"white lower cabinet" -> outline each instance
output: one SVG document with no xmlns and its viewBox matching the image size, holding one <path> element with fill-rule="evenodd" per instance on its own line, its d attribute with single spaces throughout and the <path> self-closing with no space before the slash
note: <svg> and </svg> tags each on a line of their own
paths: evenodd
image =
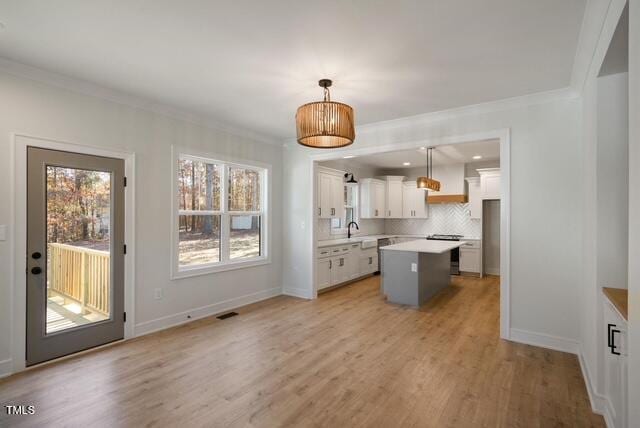
<svg viewBox="0 0 640 428">
<path fill-rule="evenodd" d="M 361 253 L 360 260 L 359 264 L 360 276 L 371 274 L 378 270 L 378 258 L 377 249 L 373 248 L 369 250 L 363 250 Z"/>
<path fill-rule="evenodd" d="M 317 267 L 316 271 L 317 277 L 317 288 L 322 289 L 331 286 L 331 258 L 326 258 L 324 259 L 317 259 Z"/>
<path fill-rule="evenodd" d="M 467 242 L 460 247 L 459 270 L 462 272 L 476 273 L 480 274 L 481 270 L 481 257 L 480 240 L 473 240 Z"/>
<path fill-rule="evenodd" d="M 627 427 L 627 342 L 627 323 L 613 307 L 611 303 L 605 297 L 604 302 L 604 327 L 607 334 L 607 341 L 605 350 L 604 367 L 604 377 L 605 395 L 607 399 L 608 406 L 608 412 L 612 422 L 613 427 L 618 428 Z"/>
<path fill-rule="evenodd" d="M 341 246 L 327 247 L 319 249 L 316 264 L 316 279 L 317 289 L 319 290 L 341 284 L 375 272 L 378 266 L 377 253 L 375 248 L 365 250 L 361 250 L 360 243 L 354 243 Z M 366 260 L 366 268 L 363 270 L 363 260 Z"/>
</svg>

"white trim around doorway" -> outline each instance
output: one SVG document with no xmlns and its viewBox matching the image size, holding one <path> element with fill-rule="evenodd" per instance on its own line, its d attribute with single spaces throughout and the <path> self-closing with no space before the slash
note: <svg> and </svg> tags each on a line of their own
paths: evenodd
<svg viewBox="0 0 640 428">
<path fill-rule="evenodd" d="M 510 150 L 511 140 L 509 127 L 490 131 L 430 139 L 359 148 L 351 148 L 312 155 L 309 158 L 310 181 L 312 185 L 312 190 L 309 194 L 311 208 L 315 205 L 317 189 L 316 174 L 319 162 L 340 159 L 348 155 L 360 156 L 394 151 L 415 149 L 426 146 L 436 147 L 438 146 L 465 143 L 482 140 L 499 139 L 500 143 L 501 193 L 500 256 L 500 336 L 504 339 L 510 340 L 511 312 L 510 287 L 511 283 L 510 270 Z M 310 225 L 312 247 L 310 264 L 312 269 L 310 278 L 311 290 L 307 290 L 302 297 L 317 298 L 316 280 L 317 224 L 314 208 L 309 211 L 308 221 Z"/>
<path fill-rule="evenodd" d="M 124 334 L 125 340 L 134 337 L 135 314 L 135 198 L 135 154 L 58 141 L 14 132 L 11 136 L 12 143 L 11 148 L 14 161 L 12 165 L 14 169 L 11 173 L 13 190 L 12 201 L 14 208 L 12 221 L 13 227 L 9 233 L 14 247 L 12 264 L 13 270 L 10 275 L 12 286 L 11 290 L 12 314 L 11 337 L 12 361 L 8 364 L 10 372 L 0 373 L 0 377 L 24 370 L 26 366 L 26 293 L 26 249 L 27 185 L 26 181 L 27 146 L 121 159 L 125 160 L 125 175 L 127 179 L 127 185 L 125 189 L 125 242 L 127 246 L 127 254 L 125 258 L 125 311 L 127 315 Z"/>
</svg>

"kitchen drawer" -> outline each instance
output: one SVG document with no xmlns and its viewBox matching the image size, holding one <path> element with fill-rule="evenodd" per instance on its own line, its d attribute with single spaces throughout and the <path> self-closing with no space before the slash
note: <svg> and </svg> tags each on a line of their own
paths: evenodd
<svg viewBox="0 0 640 428">
<path fill-rule="evenodd" d="M 325 248 L 319 248 L 317 252 L 317 259 L 319 259 L 326 258 L 331 256 L 331 248 L 327 247 L 323 247 Z"/>
<path fill-rule="evenodd" d="M 463 249 L 465 248 L 470 249 L 480 249 L 480 240 L 468 240 L 459 248 Z"/>
</svg>

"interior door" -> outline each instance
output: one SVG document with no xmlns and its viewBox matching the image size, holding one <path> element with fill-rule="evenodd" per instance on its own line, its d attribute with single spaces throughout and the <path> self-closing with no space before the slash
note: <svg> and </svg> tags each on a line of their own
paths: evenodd
<svg viewBox="0 0 640 428">
<path fill-rule="evenodd" d="M 30 147 L 27 153 L 27 365 L 31 365 L 124 338 L 124 160 Z"/>
</svg>

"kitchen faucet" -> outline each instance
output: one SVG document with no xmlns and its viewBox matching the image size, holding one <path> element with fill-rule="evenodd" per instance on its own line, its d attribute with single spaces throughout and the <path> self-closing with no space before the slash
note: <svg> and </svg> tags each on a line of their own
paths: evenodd
<svg viewBox="0 0 640 428">
<path fill-rule="evenodd" d="M 352 238 L 351 237 L 351 225 L 355 225 L 356 229 L 359 230 L 359 226 L 358 225 L 355 221 L 351 221 L 348 225 L 347 227 L 348 231 L 348 239 Z"/>
</svg>

